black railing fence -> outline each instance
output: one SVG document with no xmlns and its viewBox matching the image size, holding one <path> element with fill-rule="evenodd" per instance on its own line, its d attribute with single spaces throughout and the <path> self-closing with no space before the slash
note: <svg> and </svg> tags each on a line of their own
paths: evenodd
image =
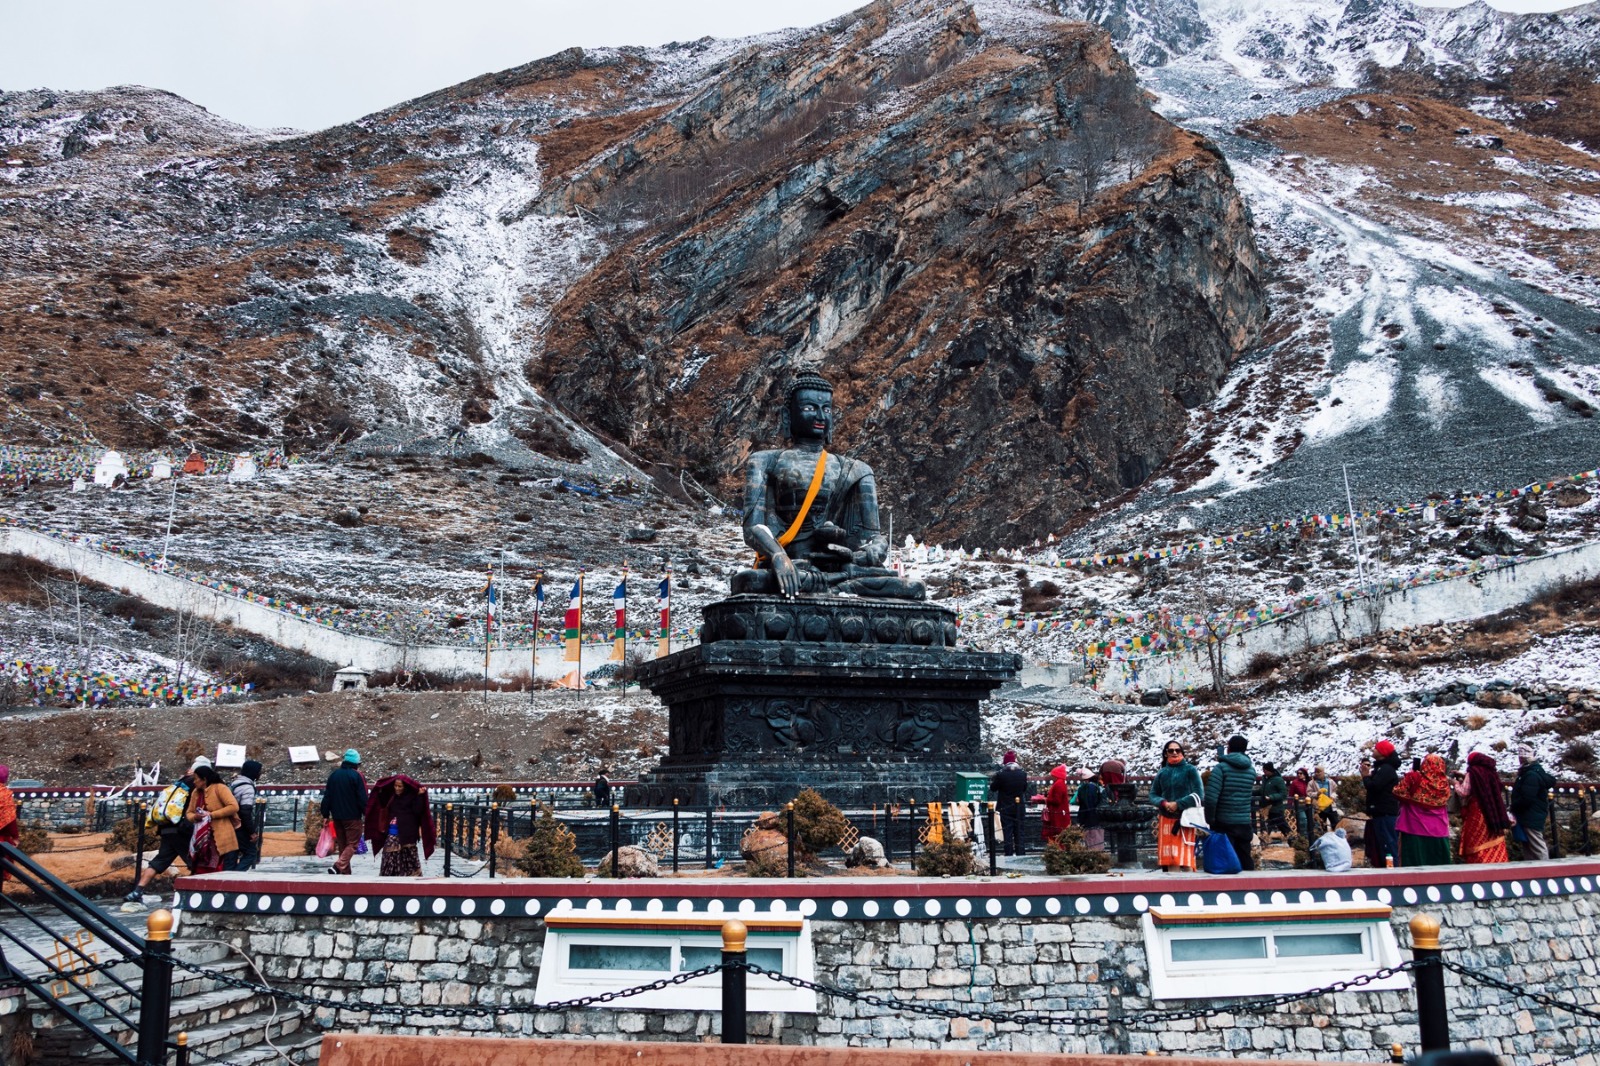
<svg viewBox="0 0 1600 1066">
<path fill-rule="evenodd" d="M 141 938 L 9 843 L 0 843 L 0 869 L 27 889 L 31 897 L 26 903 L 9 894 L 0 894 L 0 907 L 14 919 L 0 924 L 0 979 L 26 989 L 34 998 L 78 1028 L 115 1061 L 141 1066 L 164 1066 L 171 1050 L 183 1064 L 188 1050 L 169 1039 L 173 963 L 171 937 L 174 920 L 171 911 L 157 910 L 148 917 L 145 937 Z M 117 1039 L 119 1032 L 137 1041 L 132 1049 Z M 75 929 L 72 935 L 59 935 L 59 924 Z"/>
<path fill-rule="evenodd" d="M 1460 982 L 1482 985 L 1512 997 L 1585 1018 L 1600 1019 L 1600 1010 L 1572 1001 L 1572 993 L 1533 989 L 1484 974 L 1479 967 L 1463 966 L 1446 957 L 1437 919 L 1418 913 L 1410 921 L 1413 957 L 1399 964 L 1304 991 L 1239 999 L 1206 1000 L 1191 1006 L 1127 1010 L 1119 1004 L 1075 1009 L 1004 1009 L 971 993 L 952 989 L 946 1002 L 907 998 L 802 978 L 747 961 L 747 929 L 738 919 L 726 922 L 722 929 L 723 949 L 718 963 L 643 984 L 563 1001 L 530 1003 L 517 996 L 501 1004 L 411 1005 L 393 1001 L 336 998 L 313 988 L 294 990 L 256 983 L 180 960 L 179 966 L 222 983 L 329 1014 L 335 1024 L 365 1024 L 380 1020 L 391 1024 L 437 1026 L 441 1019 L 490 1018 L 506 1014 L 563 1013 L 619 1002 L 640 994 L 717 976 L 720 984 L 720 1035 L 723 1043 L 747 1043 L 747 992 L 752 977 L 816 992 L 819 1011 L 830 1015 L 849 1002 L 852 1016 L 913 1015 L 949 1020 L 966 1019 L 1041 1031 L 1087 1029 L 1099 1032 L 1156 1032 L 1208 1018 L 1271 1015 L 1298 1003 L 1331 1010 L 1332 996 L 1355 991 L 1402 972 L 1413 975 L 1420 1052 L 1449 1051 L 1451 1017 L 1445 994 L 1445 973 L 1455 974 Z M 1404 1061 L 1402 1044 L 1372 1049 L 1373 1061 Z M 1587 987 L 1589 978 L 1577 968 L 1570 976 L 1577 989 Z M 1481 1008 L 1492 1015 L 1499 1007 L 1486 1002 Z M 1467 1008 L 1455 1007 L 1458 1021 Z"/>
</svg>

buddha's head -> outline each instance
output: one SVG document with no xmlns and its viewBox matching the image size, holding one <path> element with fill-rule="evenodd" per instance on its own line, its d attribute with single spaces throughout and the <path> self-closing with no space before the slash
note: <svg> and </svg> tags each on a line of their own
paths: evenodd
<svg viewBox="0 0 1600 1066">
<path fill-rule="evenodd" d="M 799 374 L 792 380 L 788 392 L 784 415 L 784 431 L 792 442 L 817 441 L 825 446 L 830 443 L 834 419 L 832 403 L 833 389 L 831 383 L 814 372 L 807 371 Z"/>
</svg>

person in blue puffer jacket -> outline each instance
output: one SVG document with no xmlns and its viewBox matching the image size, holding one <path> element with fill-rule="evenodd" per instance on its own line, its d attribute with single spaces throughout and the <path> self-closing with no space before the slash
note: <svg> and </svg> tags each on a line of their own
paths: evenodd
<svg viewBox="0 0 1600 1066">
<path fill-rule="evenodd" d="M 1242 871 L 1255 870 L 1253 852 L 1252 799 L 1256 781 L 1256 770 L 1247 753 L 1248 741 L 1241 735 L 1233 735 L 1228 742 L 1226 751 L 1211 770 L 1206 784 L 1205 805 L 1207 821 L 1213 832 L 1222 832 L 1228 836 L 1238 856 Z"/>
</svg>

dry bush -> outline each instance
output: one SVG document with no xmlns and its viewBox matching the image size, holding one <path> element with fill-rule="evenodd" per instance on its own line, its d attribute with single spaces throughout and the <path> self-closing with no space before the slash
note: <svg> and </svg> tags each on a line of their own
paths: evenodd
<svg viewBox="0 0 1600 1066">
<path fill-rule="evenodd" d="M 1338 778 L 1335 787 L 1336 803 L 1340 810 L 1346 813 L 1358 813 L 1365 810 L 1366 792 L 1359 773 Z"/>
<path fill-rule="evenodd" d="M 492 794 L 491 800 L 503 806 L 515 801 L 516 797 L 515 791 L 511 785 L 502 783 L 496 786 Z"/>
<path fill-rule="evenodd" d="M 962 840 L 928 844 L 919 851 L 916 857 L 916 867 L 918 875 L 926 877 L 968 876 L 979 872 L 970 841 Z"/>
<path fill-rule="evenodd" d="M 1082 830 L 1076 826 L 1068 826 L 1046 845 L 1043 857 L 1046 872 L 1054 876 L 1062 876 L 1106 873 L 1113 864 L 1112 856 L 1106 851 L 1085 848 Z"/>
<path fill-rule="evenodd" d="M 104 851 L 110 853 L 135 851 L 138 847 L 139 835 L 139 821 L 130 817 L 115 822 L 103 846 Z"/>
<path fill-rule="evenodd" d="M 175 752 L 181 763 L 186 767 L 200 756 L 206 754 L 208 748 L 192 737 L 181 741 L 176 745 Z"/>
<path fill-rule="evenodd" d="M 324 821 L 318 805 L 312 804 L 307 807 L 304 822 L 304 853 L 308 855 L 315 855 L 317 843 L 322 831 Z"/>
<path fill-rule="evenodd" d="M 55 848 L 49 832 L 45 827 L 31 826 L 21 830 L 17 846 L 21 851 L 28 855 L 35 855 L 51 851 Z"/>
<path fill-rule="evenodd" d="M 840 809 L 832 805 L 813 789 L 802 789 L 794 801 L 796 843 L 801 856 L 813 857 L 825 849 L 836 846 L 850 826 Z M 786 824 L 778 827 L 782 832 Z"/>
<path fill-rule="evenodd" d="M 1466 729 L 1473 731 L 1481 730 L 1486 725 L 1488 721 L 1487 717 L 1481 714 L 1472 714 L 1465 717 L 1463 723 Z"/>
<path fill-rule="evenodd" d="M 578 853 L 575 837 L 569 829 L 555 819 L 553 809 L 539 804 L 537 817 L 533 821 L 529 836 L 518 842 L 522 849 L 520 855 L 508 858 L 512 865 L 528 877 L 574 878 L 584 876 L 585 870 Z"/>
<path fill-rule="evenodd" d="M 1592 776 L 1597 771 L 1597 753 L 1593 745 L 1585 740 L 1574 740 L 1562 753 L 1559 760 L 1560 764 L 1583 776 Z"/>
</svg>

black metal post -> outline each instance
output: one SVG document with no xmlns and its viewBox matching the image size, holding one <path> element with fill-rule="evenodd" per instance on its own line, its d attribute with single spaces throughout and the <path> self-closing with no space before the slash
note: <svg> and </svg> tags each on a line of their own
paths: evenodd
<svg viewBox="0 0 1600 1066">
<path fill-rule="evenodd" d="M 705 867 L 708 871 L 714 868 L 713 857 L 714 811 L 714 806 L 709 802 L 706 809 L 705 832 Z"/>
<path fill-rule="evenodd" d="M 1014 803 L 1018 805 L 1018 815 L 1014 822 L 1016 829 L 1016 839 L 1013 844 L 1015 855 L 1019 857 L 1025 855 L 1025 846 L 1024 842 L 1026 837 L 1025 825 L 1026 817 L 1026 808 L 1023 804 L 1024 800 L 1020 796 L 1014 798 Z"/>
<path fill-rule="evenodd" d="M 496 875 L 497 841 L 499 829 L 500 812 L 498 803 L 490 803 L 490 820 L 488 874 L 492 880 Z"/>
<path fill-rule="evenodd" d="M 884 810 L 884 823 L 882 839 L 885 861 L 888 867 L 893 867 L 893 834 L 894 808 L 892 803 L 886 802 Z"/>
<path fill-rule="evenodd" d="M 610 807 L 610 832 L 611 854 L 613 863 L 611 877 L 620 879 L 620 808 L 614 804 Z"/>
<path fill-rule="evenodd" d="M 1582 832 L 1581 838 L 1584 855 L 1593 855 L 1589 824 L 1590 816 L 1590 807 L 1588 801 L 1591 790 L 1585 786 L 1579 790 L 1579 803 Z"/>
<path fill-rule="evenodd" d="M 672 810 L 673 826 L 672 859 L 672 868 L 675 875 L 679 872 L 680 828 L 680 805 L 678 797 L 674 797 Z"/>
<path fill-rule="evenodd" d="M 790 880 L 795 878 L 795 815 L 793 802 L 788 802 L 786 809 L 786 843 L 787 865 L 787 876 Z"/>
<path fill-rule="evenodd" d="M 915 798 L 908 800 L 908 863 L 914 870 L 916 861 L 918 843 L 917 834 L 917 808 Z"/>
<path fill-rule="evenodd" d="M 1405 1059 L 1403 1045 L 1397 1041 L 1391 1044 L 1390 1059 L 1390 1063 L 1404 1063 Z"/>
<path fill-rule="evenodd" d="M 986 805 L 985 830 L 986 844 L 989 860 L 989 870 L 991 878 L 998 875 L 998 864 L 996 827 L 995 823 L 996 813 L 996 805 L 994 801 L 988 801 Z"/>
<path fill-rule="evenodd" d="M 1558 792 L 1554 789 L 1550 789 L 1549 794 L 1548 827 L 1549 831 L 1549 856 L 1553 859 L 1558 859 L 1562 857 L 1560 842 L 1560 821 L 1558 803 Z"/>
<path fill-rule="evenodd" d="M 722 925 L 722 984 L 721 1039 L 723 1044 L 747 1044 L 747 1027 L 746 953 L 747 929 L 743 921 L 731 920 Z"/>
<path fill-rule="evenodd" d="M 145 833 L 146 813 L 145 804 L 141 801 L 134 805 L 134 816 L 137 822 L 137 843 L 133 873 L 133 888 L 138 888 L 142 871 L 145 849 Z"/>
<path fill-rule="evenodd" d="M 449 877 L 451 873 L 453 842 L 454 816 L 453 804 L 446 802 L 444 809 L 444 857 L 443 872 L 445 877 Z"/>
<path fill-rule="evenodd" d="M 178 1034 L 176 1045 L 176 1066 L 189 1066 L 190 1060 L 190 1050 L 188 1046 L 188 1034 L 186 1032 Z"/>
<path fill-rule="evenodd" d="M 159 909 L 148 915 L 142 967 L 137 1053 L 138 1066 L 165 1066 L 167 1055 L 167 1040 L 170 1022 L 173 965 L 171 951 L 171 936 L 174 922 L 171 910 Z"/>
<path fill-rule="evenodd" d="M 1419 964 L 1414 971 L 1418 1018 L 1422 1051 L 1448 1051 L 1450 1044 L 1448 1014 L 1445 996 L 1444 968 L 1441 962 L 1440 921 L 1419 913 L 1410 919 L 1413 955 Z"/>
</svg>

